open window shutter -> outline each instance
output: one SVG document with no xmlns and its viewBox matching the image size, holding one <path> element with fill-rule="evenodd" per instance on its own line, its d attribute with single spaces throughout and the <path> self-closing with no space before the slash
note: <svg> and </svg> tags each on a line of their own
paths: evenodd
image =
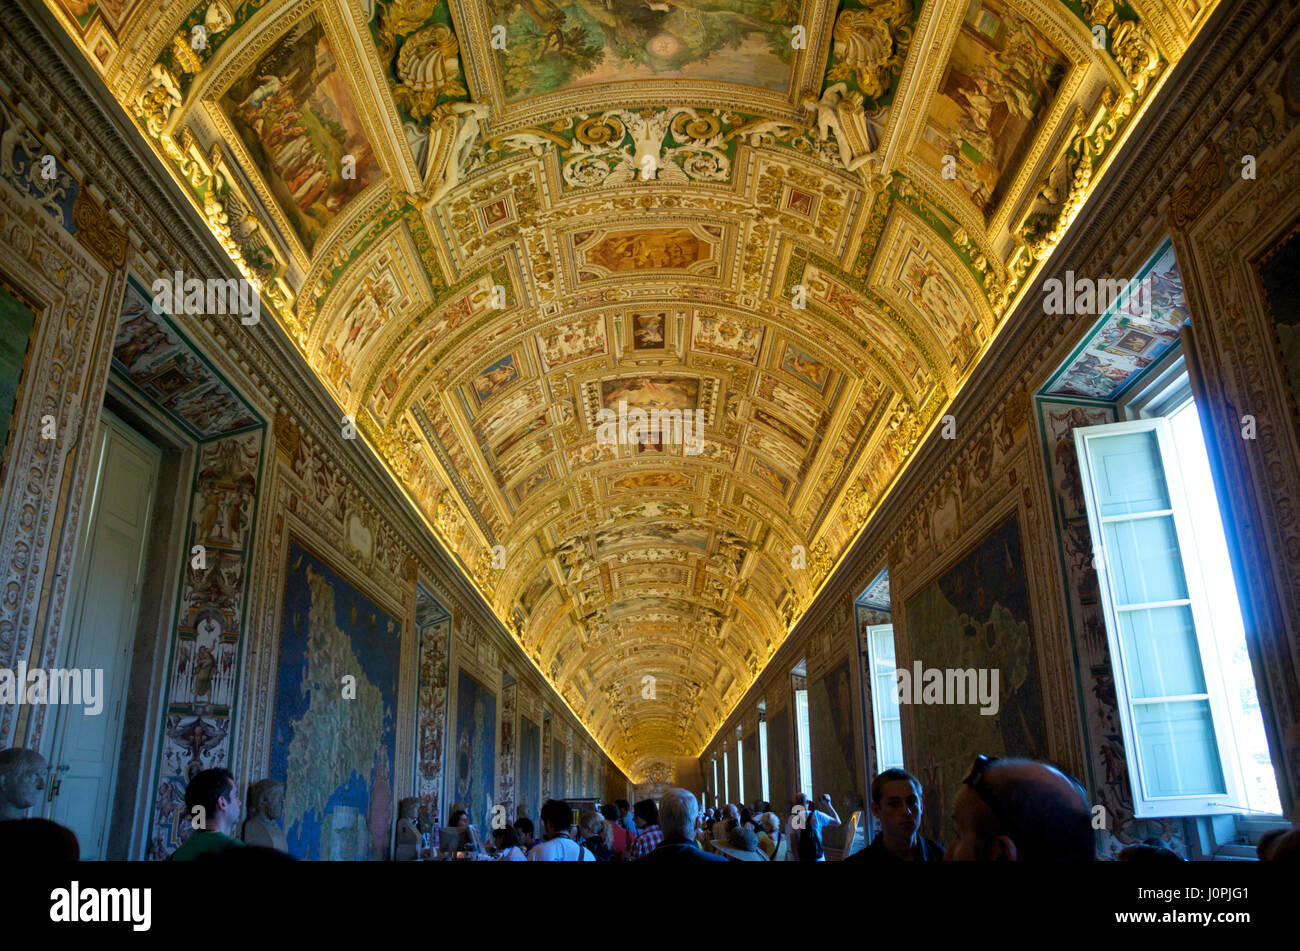
<svg viewBox="0 0 1300 951">
<path fill-rule="evenodd" d="M 1224 685 L 1215 657 L 1205 594 L 1198 571 L 1189 571 L 1184 558 L 1195 557 L 1185 493 L 1175 470 L 1165 464 L 1175 458 L 1167 419 L 1155 418 L 1075 429 L 1075 436 L 1104 605 L 1125 743 L 1133 782 L 1134 809 L 1137 816 L 1199 815 L 1238 810 L 1242 799 L 1237 771 L 1225 745 L 1230 735 Z"/>
</svg>

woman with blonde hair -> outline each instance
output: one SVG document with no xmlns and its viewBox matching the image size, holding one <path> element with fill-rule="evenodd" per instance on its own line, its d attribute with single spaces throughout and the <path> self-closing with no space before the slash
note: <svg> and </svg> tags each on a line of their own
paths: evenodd
<svg viewBox="0 0 1300 951">
<path fill-rule="evenodd" d="M 598 861 L 613 861 L 615 855 L 613 847 L 613 832 L 606 820 L 594 811 L 586 811 L 581 814 L 578 824 L 583 845 L 593 854 Z"/>
<path fill-rule="evenodd" d="M 778 850 L 781 838 L 780 820 L 773 812 L 764 812 L 758 818 L 762 831 L 758 838 L 758 844 L 761 851 L 766 855 L 769 860 L 774 860 Z"/>
</svg>

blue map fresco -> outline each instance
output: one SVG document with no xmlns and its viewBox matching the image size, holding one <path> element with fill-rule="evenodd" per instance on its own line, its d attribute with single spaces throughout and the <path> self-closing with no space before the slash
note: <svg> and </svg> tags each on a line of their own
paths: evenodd
<svg viewBox="0 0 1300 951">
<path fill-rule="evenodd" d="M 393 809 L 392 773 L 395 756 L 395 727 L 401 624 L 294 540 L 290 540 L 273 727 L 270 777 L 285 783 L 284 823 L 290 852 L 300 859 L 381 860 L 387 853 Z"/>
</svg>

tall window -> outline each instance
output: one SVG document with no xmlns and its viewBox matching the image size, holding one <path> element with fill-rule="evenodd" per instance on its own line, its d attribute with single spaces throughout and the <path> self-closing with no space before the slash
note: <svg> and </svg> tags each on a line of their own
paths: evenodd
<svg viewBox="0 0 1300 951">
<path fill-rule="evenodd" d="M 730 780 L 729 761 L 729 756 L 728 752 L 724 750 L 723 755 L 723 780 L 724 800 L 725 804 L 731 802 L 729 780 Z"/>
<path fill-rule="evenodd" d="M 759 742 L 761 798 L 766 802 L 770 801 L 768 772 L 769 762 L 767 735 L 767 726 L 765 718 L 761 718 L 758 723 L 758 736 Z"/>
<path fill-rule="evenodd" d="M 713 776 L 712 793 L 716 802 L 718 791 L 720 789 L 718 771 L 718 763 L 716 755 L 712 758 Z"/>
<path fill-rule="evenodd" d="M 878 771 L 903 767 L 901 716 L 898 700 L 894 640 L 892 624 L 868 626 L 867 635 L 872 694 L 871 702 L 874 724 Z"/>
<path fill-rule="evenodd" d="M 1240 610 L 1198 414 L 1183 377 L 1170 387 L 1149 417 L 1074 430 L 1094 546 L 1123 731 L 1130 766 L 1135 816 L 1150 817 L 1242 812 L 1280 813 L 1280 803 L 1247 652 Z"/>
<path fill-rule="evenodd" d="M 806 689 L 796 689 L 795 694 L 796 722 L 797 728 L 799 777 L 799 790 L 812 795 L 817 795 L 812 789 L 811 747 L 810 736 L 808 694 Z"/>
<path fill-rule="evenodd" d="M 740 734 L 740 727 L 737 727 L 737 740 L 736 744 L 737 750 L 737 769 L 738 791 L 737 797 L 739 802 L 745 803 L 743 744 Z"/>
</svg>

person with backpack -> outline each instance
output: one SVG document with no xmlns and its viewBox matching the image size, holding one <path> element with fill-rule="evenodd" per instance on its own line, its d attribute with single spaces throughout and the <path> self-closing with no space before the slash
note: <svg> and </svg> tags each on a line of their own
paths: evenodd
<svg viewBox="0 0 1300 951">
<path fill-rule="evenodd" d="M 825 861 L 823 834 L 825 828 L 839 826 L 841 822 L 829 794 L 823 794 L 816 805 L 812 805 L 811 798 L 801 793 L 796 796 L 790 823 L 790 848 L 787 856 L 789 860 L 812 862 Z"/>
</svg>

